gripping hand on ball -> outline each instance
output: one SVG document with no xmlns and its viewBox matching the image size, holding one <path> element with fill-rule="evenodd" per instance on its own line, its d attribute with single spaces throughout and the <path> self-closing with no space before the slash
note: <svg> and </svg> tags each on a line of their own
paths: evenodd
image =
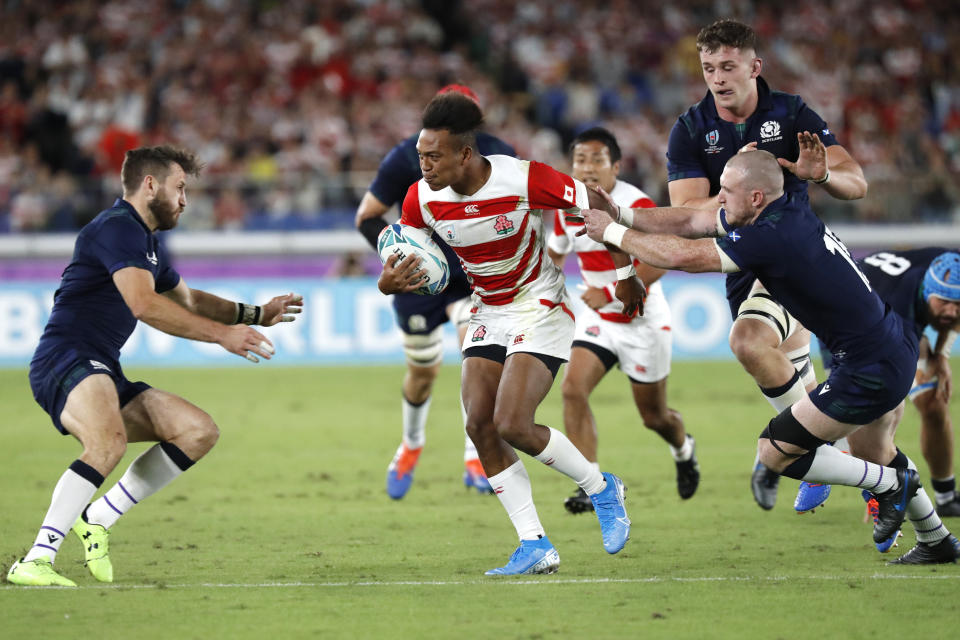
<svg viewBox="0 0 960 640">
<path fill-rule="evenodd" d="M 401 262 L 398 255 L 391 255 L 384 264 L 384 268 L 378 280 L 378 289 L 385 294 L 406 293 L 414 291 L 423 285 L 424 275 L 420 269 L 421 257 L 414 255 L 407 256 Z"/>
</svg>

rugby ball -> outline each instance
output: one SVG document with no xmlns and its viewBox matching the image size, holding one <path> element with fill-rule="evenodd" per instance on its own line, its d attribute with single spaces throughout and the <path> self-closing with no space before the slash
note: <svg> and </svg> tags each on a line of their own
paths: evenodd
<svg viewBox="0 0 960 640">
<path fill-rule="evenodd" d="M 421 295 L 434 295 L 444 291 L 449 281 L 450 271 L 446 257 L 438 245 L 425 230 L 396 223 L 388 226 L 381 231 L 378 238 L 378 251 L 381 261 L 385 264 L 390 256 L 399 255 L 398 262 L 404 260 L 410 255 L 416 255 L 421 258 L 420 269 L 426 277 L 425 284 L 412 292 Z"/>
</svg>

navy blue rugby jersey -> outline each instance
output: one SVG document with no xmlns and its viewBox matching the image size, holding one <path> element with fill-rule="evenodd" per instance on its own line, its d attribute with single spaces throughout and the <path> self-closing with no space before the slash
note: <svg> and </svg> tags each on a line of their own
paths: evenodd
<svg viewBox="0 0 960 640">
<path fill-rule="evenodd" d="M 389 207 L 395 204 L 401 204 L 410 186 L 422 178 L 416 144 L 420 133 L 406 139 L 393 147 L 384 158 L 378 168 L 377 175 L 368 189 L 380 202 Z M 482 155 L 508 155 L 515 158 L 516 153 L 513 147 L 500 139 L 485 132 L 477 132 L 477 151 Z M 444 252 L 451 270 L 451 277 L 463 274 L 458 257 L 435 232 L 432 237 Z"/>
<path fill-rule="evenodd" d="M 753 272 L 775 299 L 824 342 L 829 350 L 852 363 L 877 360 L 890 351 L 902 348 L 904 337 L 903 323 L 890 306 L 884 303 L 849 254 L 848 250 L 812 211 L 806 198 L 787 193 L 769 204 L 753 224 L 736 228 L 727 227 L 725 211 L 721 210 L 721 221 L 729 234 L 716 240 L 719 248 L 742 269 Z"/>
<path fill-rule="evenodd" d="M 882 251 L 871 254 L 858 261 L 862 271 L 867 276 L 878 295 L 898 313 L 913 324 L 918 339 L 930 321 L 927 309 L 927 305 L 922 296 L 921 285 L 929 265 L 939 256 L 953 250 L 940 247 L 929 247 L 914 250 L 902 251 Z"/>
<path fill-rule="evenodd" d="M 679 117 L 670 134 L 667 154 L 668 181 L 691 178 L 707 178 L 710 183 L 709 195 L 714 197 L 720 190 L 720 176 L 726 163 L 740 148 L 751 142 L 757 142 L 757 148 L 768 151 L 776 157 L 796 161 L 799 156 L 798 132 L 808 131 L 817 134 L 826 147 L 839 144 L 823 119 L 805 104 L 800 96 L 771 90 L 763 78 L 757 77 L 758 103 L 756 110 L 742 126 L 720 119 L 712 93 L 708 91 L 703 99 Z M 750 274 L 742 272 L 728 275 L 726 285 L 734 317 L 740 304 L 747 295 L 754 278 Z M 784 191 L 807 197 L 807 183 L 784 168 Z"/>
<path fill-rule="evenodd" d="M 112 278 L 114 272 L 127 266 L 149 270 L 155 279 L 155 290 L 159 293 L 175 288 L 181 277 L 170 265 L 169 256 L 155 234 L 151 232 L 131 204 L 118 198 L 112 207 L 104 211 L 81 229 L 76 241 L 72 260 L 63 272 L 60 285 L 54 296 L 54 306 L 38 346 L 34 359 L 56 351 L 63 346 L 117 360 L 121 348 L 133 331 L 137 321 L 123 299 Z"/>
</svg>

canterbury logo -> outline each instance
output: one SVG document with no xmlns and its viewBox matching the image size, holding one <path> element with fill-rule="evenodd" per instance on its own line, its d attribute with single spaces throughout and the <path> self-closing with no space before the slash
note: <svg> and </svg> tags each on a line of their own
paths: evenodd
<svg viewBox="0 0 960 640">
<path fill-rule="evenodd" d="M 479 213 L 479 206 L 475 204 L 470 204 L 472 205 L 468 205 L 464 208 L 464 212 L 467 214 L 475 214 Z"/>
</svg>

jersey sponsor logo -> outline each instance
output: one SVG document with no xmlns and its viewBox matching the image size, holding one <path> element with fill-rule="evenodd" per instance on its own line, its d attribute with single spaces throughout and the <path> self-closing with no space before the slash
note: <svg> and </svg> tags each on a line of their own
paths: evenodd
<svg viewBox="0 0 960 640">
<path fill-rule="evenodd" d="M 716 129 L 709 132 L 705 135 L 705 139 L 708 145 L 708 147 L 704 149 L 704 152 L 708 154 L 717 154 L 725 148 L 717 145 L 719 141 L 719 130 Z"/>
<path fill-rule="evenodd" d="M 51 543 L 51 544 L 55 542 L 59 539 L 57 535 L 51 534 L 47 535 L 49 543 Z"/>
<path fill-rule="evenodd" d="M 486 329 L 485 325 L 480 325 L 474 332 L 471 339 L 472 342 L 479 342 L 484 340 L 486 335 Z"/>
<path fill-rule="evenodd" d="M 495 218 L 494 228 L 498 235 L 503 235 L 508 234 L 515 229 L 513 222 L 505 215 L 501 214 Z"/>
<path fill-rule="evenodd" d="M 146 258 L 149 263 L 155 266 L 159 265 L 158 264 L 158 260 L 156 252 L 146 253 Z"/>
<path fill-rule="evenodd" d="M 512 344 L 517 345 L 523 343 L 525 336 L 524 334 L 518 334 L 514 339 Z"/>
<path fill-rule="evenodd" d="M 112 373 L 111 368 L 101 362 L 90 359 L 89 362 L 91 366 L 95 369 L 103 370 Z"/>
<path fill-rule="evenodd" d="M 471 204 L 464 207 L 465 214 L 479 214 L 479 205 L 475 204 Z"/>
<path fill-rule="evenodd" d="M 589 326 L 585 331 L 586 334 L 593 337 L 598 337 L 600 333 L 600 326 Z"/>
<path fill-rule="evenodd" d="M 770 120 L 763 123 L 760 128 L 761 142 L 770 142 L 780 140 L 782 139 L 781 132 L 781 128 L 779 122 L 774 120 Z"/>
</svg>

